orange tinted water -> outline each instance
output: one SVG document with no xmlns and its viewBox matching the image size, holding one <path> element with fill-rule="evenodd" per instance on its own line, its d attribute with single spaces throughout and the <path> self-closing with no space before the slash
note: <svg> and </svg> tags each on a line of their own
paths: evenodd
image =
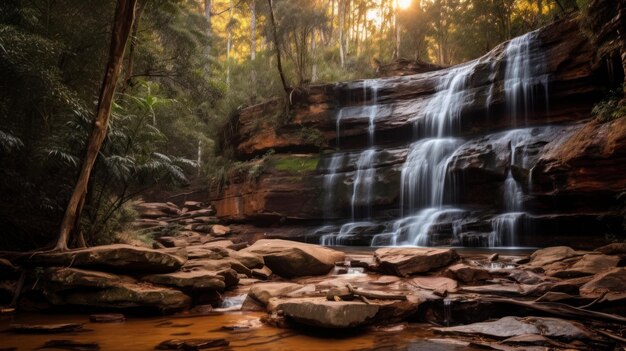
<svg viewBox="0 0 626 351">
<path fill-rule="evenodd" d="M 58 315 L 24 314 L 0 317 L 0 349 L 14 347 L 20 350 L 31 350 L 41 347 L 46 341 L 62 339 L 85 342 L 97 342 L 102 350 L 151 350 L 162 341 L 170 339 L 201 338 L 226 338 L 230 343 L 230 349 L 235 350 L 307 351 L 356 350 L 408 350 L 445 351 L 468 350 L 468 348 L 426 341 L 427 338 L 437 338 L 428 329 L 427 325 L 411 324 L 399 331 L 369 330 L 348 335 L 343 330 L 332 333 L 310 335 L 305 331 L 297 331 L 276 328 L 256 323 L 258 327 L 245 330 L 233 331 L 221 329 L 225 326 L 252 320 L 257 321 L 265 313 L 255 312 L 233 312 L 229 313 L 190 317 L 177 317 L 129 318 L 125 323 L 89 323 L 87 315 Z M 30 323 L 34 324 L 57 323 L 85 323 L 85 331 L 59 334 L 39 335 L 16 334 L 7 330 L 12 323 Z"/>
</svg>

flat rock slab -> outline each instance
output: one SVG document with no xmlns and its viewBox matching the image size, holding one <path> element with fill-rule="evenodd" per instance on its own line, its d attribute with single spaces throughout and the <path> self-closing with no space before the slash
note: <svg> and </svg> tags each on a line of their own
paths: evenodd
<svg viewBox="0 0 626 351">
<path fill-rule="evenodd" d="M 51 267 L 45 269 L 43 279 L 48 282 L 54 284 L 56 290 L 58 291 L 82 287 L 101 288 L 114 287 L 124 282 L 129 283 L 134 283 L 136 280 L 130 277 L 97 271 L 74 268 L 60 267 Z"/>
<path fill-rule="evenodd" d="M 506 339 L 523 335 L 541 335 L 545 337 L 567 340 L 578 340 L 593 339 L 592 334 L 582 325 L 578 323 L 555 318 L 539 317 L 505 317 L 495 321 L 477 323 L 466 325 L 453 327 L 439 328 L 432 328 L 436 333 L 446 334 L 472 336 L 478 335 L 496 339 Z"/>
<path fill-rule="evenodd" d="M 618 267 L 607 272 L 598 274 L 591 280 L 580 287 L 580 295 L 584 297 L 591 297 L 596 298 L 605 295 L 623 295 L 626 291 L 626 267 Z"/>
<path fill-rule="evenodd" d="M 426 272 L 446 266 L 459 258 L 458 254 L 452 249 L 407 248 L 383 248 L 375 251 L 375 259 L 378 264 L 377 269 L 383 272 L 405 277 L 413 274 Z"/>
<path fill-rule="evenodd" d="M 141 280 L 155 284 L 169 286 L 182 289 L 203 290 L 223 291 L 226 286 L 224 277 L 215 272 L 203 270 L 195 270 L 193 271 L 181 271 L 172 273 L 156 274 L 145 276 Z"/>
<path fill-rule="evenodd" d="M 265 263 L 274 273 L 287 278 L 316 275 L 322 275 L 326 274 L 334 267 L 336 262 L 345 260 L 345 254 L 341 252 L 317 245 L 296 242 L 284 240 L 263 239 L 258 241 L 251 246 L 240 251 L 257 254 L 263 257 Z"/>
<path fill-rule="evenodd" d="M 456 292 L 458 288 L 458 282 L 452 279 L 445 277 L 418 277 L 411 280 L 412 284 L 422 289 L 431 290 L 439 292 Z"/>
<path fill-rule="evenodd" d="M 99 307 L 117 309 L 141 307 L 145 308 L 154 309 L 163 312 L 171 312 L 184 309 L 190 305 L 191 299 L 179 290 L 163 287 L 158 287 L 143 283 L 137 284 L 124 283 L 114 287 L 96 291 L 74 291 L 65 295 L 63 299 L 65 304 L 95 307 Z"/>
<path fill-rule="evenodd" d="M 110 269 L 127 273 L 136 272 L 152 272 L 157 273 L 177 271 L 186 261 L 181 257 L 156 250 L 128 245 L 122 244 L 109 245 L 100 246 L 63 252 L 44 253 L 31 256 L 24 260 L 24 264 L 41 266 L 90 267 L 97 267 L 103 269 Z"/>
<path fill-rule="evenodd" d="M 83 323 L 65 323 L 63 324 L 13 324 L 10 326 L 10 330 L 17 333 L 42 334 L 47 334 L 62 333 L 73 332 L 78 331 L 83 329 Z"/>
<path fill-rule="evenodd" d="M 275 282 L 270 283 L 263 283 L 255 284 L 249 291 L 248 296 L 261 303 L 267 306 L 269 299 L 277 297 L 292 296 L 295 294 L 315 291 L 315 286 L 311 285 L 303 285 L 295 283 L 283 282 Z"/>
<path fill-rule="evenodd" d="M 192 339 L 173 339 L 164 341 L 155 347 L 155 349 L 162 350 L 196 350 L 213 348 L 224 347 L 229 345 L 229 341 L 222 339 L 210 339 L 194 338 Z"/>
<path fill-rule="evenodd" d="M 617 256 L 601 254 L 586 254 L 577 262 L 567 269 L 548 272 L 549 275 L 560 278 L 567 278 L 585 276 L 605 272 L 617 266 L 621 259 Z"/>
<path fill-rule="evenodd" d="M 540 267 L 557 262 L 564 260 L 568 258 L 574 257 L 579 255 L 576 251 L 569 247 L 565 246 L 559 246 L 555 247 L 550 247 L 542 249 L 536 251 L 531 255 L 529 265 L 531 266 Z"/>
<path fill-rule="evenodd" d="M 284 316 L 296 322 L 303 324 L 317 327 L 334 329 L 339 328 L 350 328 L 362 326 L 371 321 L 376 315 L 380 308 L 378 305 L 372 305 L 359 302 L 315 300 L 317 301 L 304 300 L 294 301 L 297 299 L 285 301 L 279 305 L 278 309 L 283 311 Z"/>
</svg>

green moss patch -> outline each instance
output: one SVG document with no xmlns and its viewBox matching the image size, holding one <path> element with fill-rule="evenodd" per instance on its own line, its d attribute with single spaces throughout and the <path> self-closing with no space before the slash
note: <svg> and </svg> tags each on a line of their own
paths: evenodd
<svg viewBox="0 0 626 351">
<path fill-rule="evenodd" d="M 315 171 L 317 167 L 319 161 L 319 157 L 315 156 L 316 157 L 284 156 L 272 156 L 272 168 L 278 171 L 285 172 L 298 175 Z"/>
</svg>

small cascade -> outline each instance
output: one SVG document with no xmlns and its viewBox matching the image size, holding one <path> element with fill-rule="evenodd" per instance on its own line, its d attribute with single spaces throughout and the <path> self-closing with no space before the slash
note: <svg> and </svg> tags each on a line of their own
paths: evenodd
<svg viewBox="0 0 626 351">
<path fill-rule="evenodd" d="M 375 80 L 367 80 L 368 85 L 364 83 L 364 87 L 369 86 L 371 93 L 371 105 L 369 109 L 369 119 L 368 130 L 369 142 L 370 146 L 373 146 L 375 141 L 374 139 L 375 135 L 375 120 L 379 110 L 378 103 L 378 86 Z"/>
<path fill-rule="evenodd" d="M 336 153 L 331 157 L 325 172 L 323 183 L 324 197 L 324 219 L 326 220 L 330 218 L 334 215 L 334 205 L 333 198 L 335 183 L 337 175 L 337 172 L 341 166 L 344 160 L 345 154 L 343 153 Z"/>
<path fill-rule="evenodd" d="M 503 136 L 501 140 L 508 143 L 510 147 L 510 165 L 504 185 L 503 199 L 504 207 L 506 213 L 494 217 L 491 222 L 492 228 L 492 232 L 489 237 L 489 241 L 488 245 L 491 247 L 502 246 L 512 246 L 517 245 L 519 232 L 522 225 L 522 221 L 525 217 L 523 210 L 523 201 L 524 193 L 521 185 L 513 176 L 512 170 L 513 166 L 518 165 L 523 168 L 527 167 L 528 160 L 525 156 L 524 143 L 531 138 L 531 129 L 516 129 L 508 132 Z M 522 148 L 522 150 L 517 149 Z"/>
<path fill-rule="evenodd" d="M 546 105 L 548 104 L 548 89 L 549 75 L 546 74 L 546 61 L 545 56 L 539 47 L 538 32 L 534 31 L 513 39 L 508 44 L 505 50 L 506 68 L 505 67 L 504 89 L 509 115 L 514 126 L 518 123 L 520 117 L 524 117 L 524 124 L 527 124 L 528 115 L 535 109 L 534 99 L 539 93 L 543 92 L 544 94 Z"/>
<path fill-rule="evenodd" d="M 368 149 L 361 153 L 357 162 L 357 168 L 353 184 L 353 188 L 351 200 L 351 212 L 353 221 L 359 218 L 369 218 L 371 210 L 371 204 L 373 189 L 375 178 L 374 158 L 376 154 L 376 149 Z"/>
<path fill-rule="evenodd" d="M 460 129 L 460 119 L 461 113 L 467 101 L 473 98 L 469 85 L 470 77 L 479 61 L 475 60 L 465 65 L 451 70 L 439 80 L 437 92 L 425 108 L 424 117 L 423 133 L 420 125 L 417 126 L 418 130 L 418 135 L 443 137 L 458 133 Z"/>
<path fill-rule="evenodd" d="M 452 322 L 452 299 L 448 298 L 444 298 L 443 301 L 443 306 L 444 324 L 447 328 Z"/>
</svg>

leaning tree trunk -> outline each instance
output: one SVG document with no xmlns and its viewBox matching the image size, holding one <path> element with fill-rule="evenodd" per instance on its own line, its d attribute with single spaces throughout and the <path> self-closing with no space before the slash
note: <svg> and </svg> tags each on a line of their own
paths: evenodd
<svg viewBox="0 0 626 351">
<path fill-rule="evenodd" d="M 286 93 L 290 92 L 286 80 L 283 71 L 281 59 L 281 55 L 280 50 L 278 38 L 276 25 L 273 11 L 272 0 L 268 0 L 268 4 L 269 8 L 270 18 L 273 34 L 273 38 L 276 55 L 277 61 L 277 66 L 283 87 Z"/>
<path fill-rule="evenodd" d="M 55 250 L 64 250 L 68 249 L 68 241 L 73 230 L 77 227 L 87 191 L 90 175 L 106 134 L 115 88 L 121 69 L 125 48 L 134 21 L 136 0 L 117 0 L 108 61 L 99 96 L 97 112 L 92 130 L 88 139 L 86 153 L 78 179 L 68 205 L 62 223 Z"/>
</svg>

